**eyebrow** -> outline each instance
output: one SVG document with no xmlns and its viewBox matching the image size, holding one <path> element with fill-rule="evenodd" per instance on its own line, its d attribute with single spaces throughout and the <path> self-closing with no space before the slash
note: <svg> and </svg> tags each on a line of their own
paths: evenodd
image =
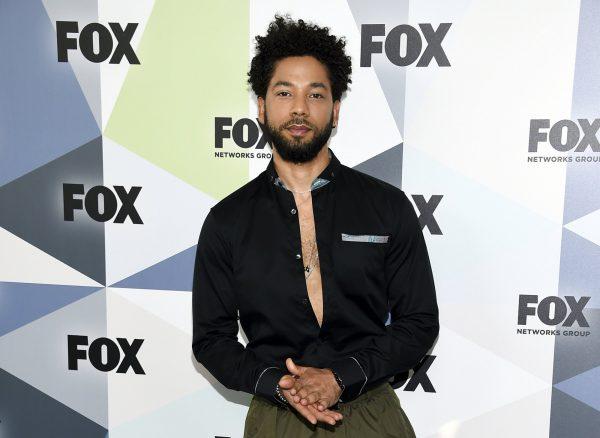
<svg viewBox="0 0 600 438">
<path fill-rule="evenodd" d="M 291 87 L 294 85 L 293 84 L 287 81 L 283 81 L 281 80 L 276 82 L 273 86 L 273 88 L 274 88 L 278 86 L 286 86 Z M 311 82 L 310 84 L 311 88 L 320 88 L 327 89 L 327 87 L 324 83 L 320 82 Z"/>
</svg>

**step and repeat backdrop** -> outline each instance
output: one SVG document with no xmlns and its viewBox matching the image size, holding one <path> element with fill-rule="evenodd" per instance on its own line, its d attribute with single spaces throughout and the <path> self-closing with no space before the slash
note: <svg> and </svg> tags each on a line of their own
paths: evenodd
<svg viewBox="0 0 600 438">
<path fill-rule="evenodd" d="M 600 428 L 600 141 L 600 3 L 592 0 L 382 0 L 225 1 L 217 2 L 150 0 L 0 0 L 0 437 L 241 437 L 251 395 L 225 389 L 194 359 L 191 349 L 191 285 L 197 240 L 205 216 L 215 203 L 262 172 L 272 155 L 256 121 L 256 101 L 245 82 L 256 34 L 263 34 L 276 12 L 328 26 L 334 34 L 345 36 L 353 64 L 352 85 L 342 101 L 340 123 L 330 145 L 343 164 L 378 177 L 406 191 L 419 216 L 430 254 L 439 302 L 441 327 L 438 341 L 415 369 L 392 383 L 419 437 L 596 437 Z"/>
</svg>

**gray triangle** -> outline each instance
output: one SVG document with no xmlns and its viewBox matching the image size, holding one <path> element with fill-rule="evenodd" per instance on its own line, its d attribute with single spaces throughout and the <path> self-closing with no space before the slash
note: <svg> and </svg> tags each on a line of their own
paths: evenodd
<svg viewBox="0 0 600 438">
<path fill-rule="evenodd" d="M 600 309 L 586 308 L 583 313 L 588 322 L 591 327 L 578 327 L 576 323 L 571 327 L 557 327 L 561 332 L 561 336 L 555 336 L 553 381 L 554 384 L 558 383 L 594 368 L 600 366 Z M 564 336 L 562 333 L 569 330 L 576 331 L 588 331 L 592 334 L 586 337 L 574 336 Z"/>
<path fill-rule="evenodd" d="M 390 62 L 383 53 L 372 55 L 371 64 L 375 71 L 399 131 L 404 137 L 404 123 L 406 80 L 406 68 L 397 66 Z M 385 24 L 386 33 L 399 24 L 408 24 L 409 0 L 378 0 L 374 1 L 348 0 L 348 4 L 360 32 L 362 24 Z M 373 41 L 383 41 L 384 37 L 376 37 Z"/>
<path fill-rule="evenodd" d="M 102 438 L 106 436 L 107 430 L 98 424 L 0 368 L 0 393 L 3 399 L 10 402 L 0 404 L 0 437 L 43 437 L 48 438 L 79 437 Z M 94 398 L 94 393 L 89 395 Z"/>
<path fill-rule="evenodd" d="M 93 115 L 99 127 L 102 127 L 101 112 L 101 64 L 92 62 L 85 58 L 80 50 L 70 50 L 68 62 L 72 69 Z M 57 20 L 77 21 L 79 24 L 79 32 L 81 32 L 82 28 L 89 23 L 99 22 L 98 13 L 98 4 L 97 0 L 80 2 L 73 2 L 69 0 L 42 0 L 47 13 L 54 26 Z M 73 37 L 79 36 L 74 33 Z"/>
<path fill-rule="evenodd" d="M 399 188 L 402 186 L 402 169 L 403 145 L 402 143 L 389 149 L 353 167 L 355 169 L 375 177 Z"/>
<path fill-rule="evenodd" d="M 552 395 L 549 438 L 564 438 L 587 437 L 593 437 L 597 436 L 600 429 L 600 412 L 583 403 L 555 388 L 554 387 Z"/>
<path fill-rule="evenodd" d="M 87 192 L 92 186 L 102 185 L 103 176 L 102 141 L 99 137 L 82 146 L 24 175 L 0 188 L 0 226 L 100 283 L 105 284 L 105 249 L 104 224 L 89 217 L 84 210 L 75 210 L 74 221 L 66 221 L 64 217 L 63 198 L 63 183 L 83 184 Z"/>
</svg>

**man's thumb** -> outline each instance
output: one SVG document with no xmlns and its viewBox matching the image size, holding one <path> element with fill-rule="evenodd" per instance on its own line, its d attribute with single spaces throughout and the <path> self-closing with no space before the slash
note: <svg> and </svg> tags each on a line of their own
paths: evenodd
<svg viewBox="0 0 600 438">
<path fill-rule="evenodd" d="M 294 385 L 295 380 L 292 376 L 288 375 L 283 375 L 285 376 L 282 376 L 278 383 L 281 388 L 286 389 L 291 389 Z"/>
<path fill-rule="evenodd" d="M 303 371 L 301 367 L 296 365 L 291 358 L 287 358 L 286 361 L 286 365 L 289 371 L 294 375 L 301 375 Z"/>
</svg>

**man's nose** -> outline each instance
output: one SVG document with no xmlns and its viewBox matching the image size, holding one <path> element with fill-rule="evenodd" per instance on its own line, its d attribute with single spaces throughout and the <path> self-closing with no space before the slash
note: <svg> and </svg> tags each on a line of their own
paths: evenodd
<svg viewBox="0 0 600 438">
<path fill-rule="evenodd" d="M 296 95 L 293 102 L 292 109 L 292 115 L 298 115 L 307 116 L 309 115 L 309 111 L 307 103 L 305 96 L 297 95 Z"/>
</svg>

